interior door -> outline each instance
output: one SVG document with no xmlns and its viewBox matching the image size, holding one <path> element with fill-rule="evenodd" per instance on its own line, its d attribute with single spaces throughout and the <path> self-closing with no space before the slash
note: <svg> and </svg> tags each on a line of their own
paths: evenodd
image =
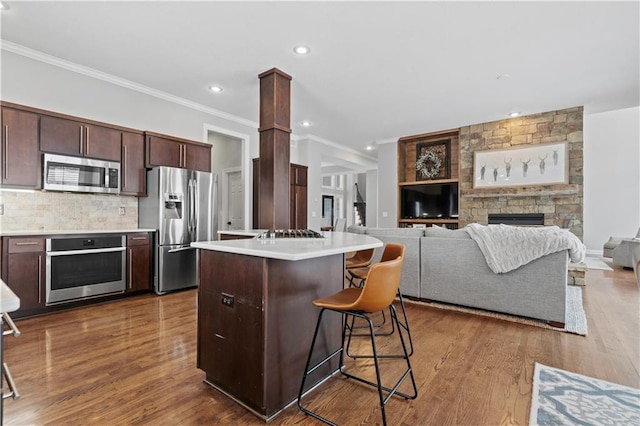
<svg viewBox="0 0 640 426">
<path fill-rule="evenodd" d="M 227 186 L 227 201 L 228 199 L 227 208 L 227 216 L 228 220 L 227 224 L 229 230 L 236 230 L 244 228 L 244 194 L 242 182 L 242 175 L 241 171 L 237 171 L 228 173 Z"/>
</svg>

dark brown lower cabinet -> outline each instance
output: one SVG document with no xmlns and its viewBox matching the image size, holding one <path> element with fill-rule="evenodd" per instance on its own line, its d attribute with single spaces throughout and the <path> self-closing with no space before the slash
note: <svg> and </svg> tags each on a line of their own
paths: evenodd
<svg viewBox="0 0 640 426">
<path fill-rule="evenodd" d="M 198 331 L 197 366 L 206 373 L 206 382 L 230 395 L 263 420 L 271 419 L 296 398 L 319 311 L 311 302 L 315 299 L 332 294 L 342 289 L 343 254 L 298 261 L 288 261 L 205 250 L 200 250 L 199 264 Z M 340 346 L 341 331 L 341 319 L 339 315 L 329 313 L 329 321 L 325 321 L 317 345 L 317 360 L 321 359 Z M 318 370 L 310 382 L 309 388 L 338 368 L 337 358 L 334 364 Z"/>
<path fill-rule="evenodd" d="M 44 307 L 45 263 L 44 239 L 40 237 L 4 237 L 2 252 L 6 254 L 3 258 L 2 279 L 20 299 L 20 309 L 10 315 L 16 318 L 36 313 Z"/>
<path fill-rule="evenodd" d="M 127 285 L 126 292 L 129 293 L 141 291 L 149 291 L 151 288 L 151 257 L 152 247 L 151 249 L 152 240 L 151 235 L 146 233 L 127 234 Z"/>
</svg>

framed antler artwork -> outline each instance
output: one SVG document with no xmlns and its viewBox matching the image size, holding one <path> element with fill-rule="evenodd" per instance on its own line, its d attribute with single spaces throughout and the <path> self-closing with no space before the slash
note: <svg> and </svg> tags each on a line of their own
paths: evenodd
<svg viewBox="0 0 640 426">
<path fill-rule="evenodd" d="M 515 186 L 562 184 L 568 183 L 568 144 L 564 142 L 556 143 L 529 145 L 504 149 L 479 151 L 474 152 L 474 165 L 473 188 Z"/>
</svg>

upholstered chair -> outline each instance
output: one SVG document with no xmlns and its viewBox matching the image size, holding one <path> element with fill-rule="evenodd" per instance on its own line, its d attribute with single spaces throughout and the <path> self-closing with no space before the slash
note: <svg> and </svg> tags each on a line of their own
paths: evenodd
<svg viewBox="0 0 640 426">
<path fill-rule="evenodd" d="M 620 245 L 622 241 L 626 240 L 633 239 L 632 237 L 610 237 L 608 241 L 604 244 L 603 249 L 603 257 L 613 258 L 614 250 Z M 640 239 L 640 227 L 635 236 L 636 239 Z M 631 265 L 628 266 L 631 267 Z"/>
</svg>

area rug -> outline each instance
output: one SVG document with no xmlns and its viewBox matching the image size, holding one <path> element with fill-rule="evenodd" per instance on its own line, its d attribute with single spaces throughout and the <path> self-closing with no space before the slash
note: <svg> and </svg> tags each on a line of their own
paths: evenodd
<svg viewBox="0 0 640 426">
<path fill-rule="evenodd" d="M 405 302 L 441 309 L 462 312 L 494 318 L 553 330 L 566 332 L 585 336 L 587 333 L 587 323 L 582 298 L 582 287 L 576 286 L 567 286 L 567 296 L 565 320 L 565 328 L 554 327 L 543 321 L 529 318 L 466 307 L 462 306 L 436 302 L 425 302 L 405 299 Z"/>
<path fill-rule="evenodd" d="M 586 256 L 583 262 L 587 265 L 588 269 L 593 269 L 609 271 L 613 271 L 613 270 L 608 264 L 604 262 L 602 258 L 597 256 Z"/>
<path fill-rule="evenodd" d="M 536 363 L 534 373 L 532 400 L 529 425 L 640 425 L 640 390 L 608 382 Z"/>
</svg>

